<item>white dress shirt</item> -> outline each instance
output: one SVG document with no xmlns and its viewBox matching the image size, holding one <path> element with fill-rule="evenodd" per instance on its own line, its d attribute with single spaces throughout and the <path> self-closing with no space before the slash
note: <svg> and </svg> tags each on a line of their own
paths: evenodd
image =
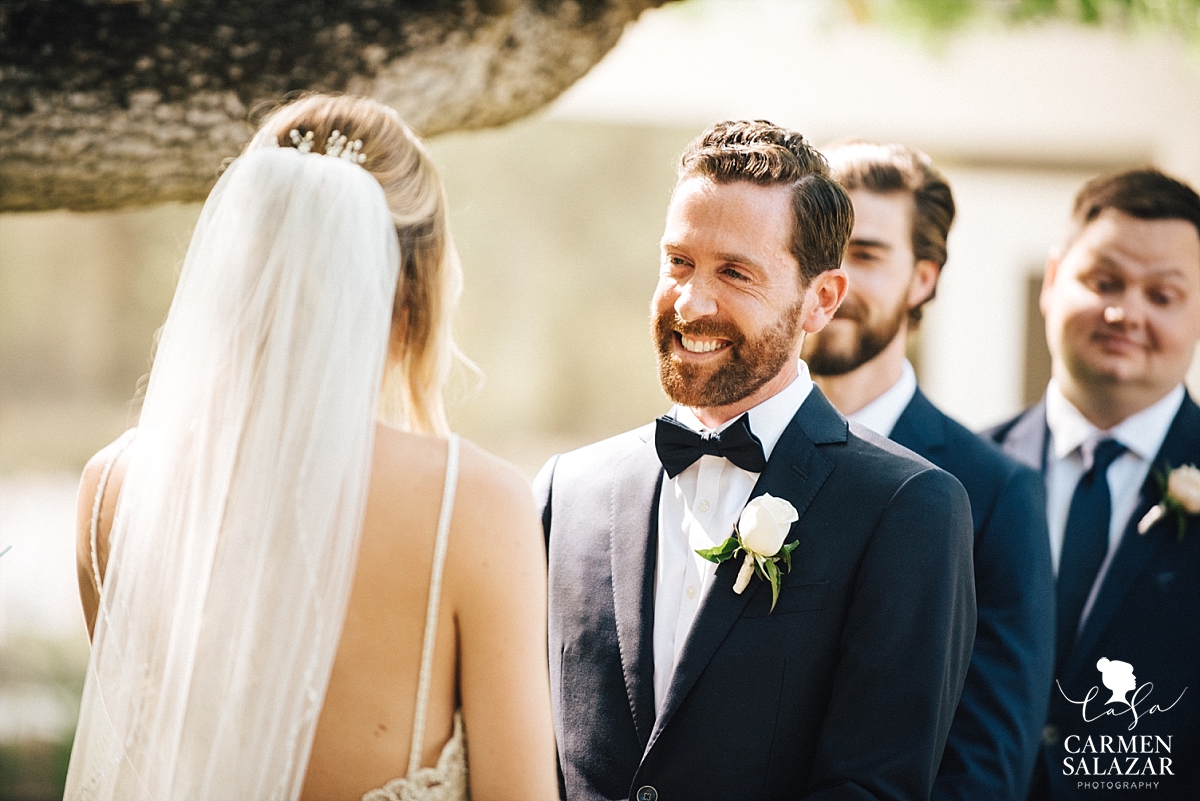
<svg viewBox="0 0 1200 801">
<path fill-rule="evenodd" d="M 1107 473 L 1111 502 L 1107 555 L 1099 570 L 1080 617 L 1080 628 L 1089 614 L 1100 586 L 1138 502 L 1140 490 L 1165 439 L 1167 432 L 1183 401 L 1185 391 L 1182 383 L 1153 405 L 1127 418 L 1107 431 L 1098 430 L 1062 394 L 1056 382 L 1051 380 L 1046 393 L 1046 416 L 1050 439 L 1047 450 L 1045 478 L 1047 497 L 1047 516 L 1053 567 L 1057 576 L 1070 505 L 1078 481 L 1091 467 L 1096 445 L 1105 438 L 1113 438 L 1128 449 L 1112 463 Z"/>
<path fill-rule="evenodd" d="M 705 455 L 674 478 L 664 478 L 660 494 L 655 581 L 653 641 L 655 702 L 661 714 L 676 665 L 699 607 L 717 566 L 696 554 L 695 550 L 718 545 L 730 536 L 760 474 L 740 469 L 722 457 Z M 764 455 L 769 459 L 781 435 L 811 391 L 812 383 L 806 363 L 799 361 L 799 376 L 785 389 L 749 411 L 751 431 L 762 441 Z M 680 423 L 702 434 L 723 430 L 737 418 L 714 429 L 704 427 L 689 408 L 677 406 L 669 413 Z"/>
<path fill-rule="evenodd" d="M 887 391 L 855 413 L 847 416 L 850 420 L 865 426 L 883 437 L 890 437 L 896 423 L 915 395 L 918 385 L 914 370 L 910 362 L 905 358 L 901 376 Z"/>
</svg>

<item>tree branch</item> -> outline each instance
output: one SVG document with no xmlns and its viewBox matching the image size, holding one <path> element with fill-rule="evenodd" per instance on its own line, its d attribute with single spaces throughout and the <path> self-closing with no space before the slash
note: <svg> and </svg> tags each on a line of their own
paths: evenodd
<svg viewBox="0 0 1200 801">
<path fill-rule="evenodd" d="M 646 8 L 668 0 L 0 0 L 0 212 L 63 208 L 90 210 L 203 199 L 224 159 L 236 155 L 251 133 L 250 116 L 300 90 L 343 91 L 369 95 L 393 106 L 423 135 L 500 125 L 540 109 L 578 79 L 614 45 L 625 27 Z"/>
</svg>

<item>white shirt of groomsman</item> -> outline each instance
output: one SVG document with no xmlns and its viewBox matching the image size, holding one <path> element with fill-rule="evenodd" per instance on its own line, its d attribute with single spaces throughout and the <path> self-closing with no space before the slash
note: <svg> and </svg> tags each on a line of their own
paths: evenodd
<svg viewBox="0 0 1200 801">
<path fill-rule="evenodd" d="M 1046 392 L 1047 425 L 1050 435 L 1046 457 L 1047 514 L 1053 567 L 1057 576 L 1070 504 L 1078 481 L 1091 466 L 1095 447 L 1104 438 L 1114 438 L 1128 449 L 1110 465 L 1107 473 L 1111 502 L 1107 556 L 1099 569 L 1078 623 L 1082 627 L 1126 527 L 1139 499 L 1139 492 L 1184 398 L 1184 387 L 1180 384 L 1151 406 L 1128 417 L 1107 431 L 1100 430 L 1066 399 L 1056 381 L 1052 380 Z"/>
</svg>

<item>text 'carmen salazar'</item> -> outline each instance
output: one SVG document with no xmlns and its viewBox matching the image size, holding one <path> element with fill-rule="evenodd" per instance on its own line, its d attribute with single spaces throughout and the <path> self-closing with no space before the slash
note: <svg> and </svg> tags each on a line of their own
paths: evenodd
<svg viewBox="0 0 1200 801">
<path fill-rule="evenodd" d="M 1164 755 L 1171 752 L 1172 736 L 1133 735 L 1129 736 L 1090 736 L 1070 735 L 1064 739 L 1064 747 L 1068 754 L 1063 761 L 1063 775 L 1096 776 L 1173 775 L 1172 758 Z"/>
</svg>

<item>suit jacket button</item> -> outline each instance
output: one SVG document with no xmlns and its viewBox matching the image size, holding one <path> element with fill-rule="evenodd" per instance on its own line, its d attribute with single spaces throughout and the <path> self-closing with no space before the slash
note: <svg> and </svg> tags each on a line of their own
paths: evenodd
<svg viewBox="0 0 1200 801">
<path fill-rule="evenodd" d="M 636 801 L 657 801 L 658 797 L 658 791 L 652 786 L 647 785 L 638 789 L 635 797 Z"/>
<path fill-rule="evenodd" d="M 1041 737 L 1042 743 L 1049 746 L 1055 745 L 1059 742 L 1060 736 L 1060 732 L 1058 727 L 1052 724 L 1048 724 L 1043 727 Z"/>
</svg>

